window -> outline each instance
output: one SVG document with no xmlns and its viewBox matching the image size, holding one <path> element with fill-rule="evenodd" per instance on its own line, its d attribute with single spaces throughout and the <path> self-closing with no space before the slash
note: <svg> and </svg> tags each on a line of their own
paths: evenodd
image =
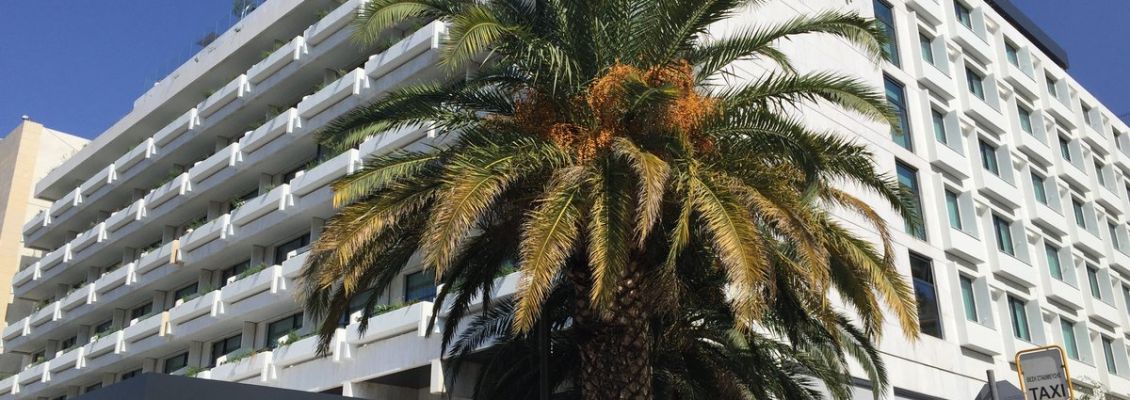
<svg viewBox="0 0 1130 400">
<path fill-rule="evenodd" d="M 1081 109 L 1084 119 L 1085 124 L 1089 126 L 1094 126 L 1092 114 L 1092 108 L 1085 104 L 1081 104 Z"/>
<path fill-rule="evenodd" d="M 1069 358 L 1075 360 L 1080 360 L 1076 336 L 1074 323 L 1065 319 L 1061 319 L 1060 321 L 1064 350 Z"/>
<path fill-rule="evenodd" d="M 1049 274 L 1055 279 L 1063 282 L 1064 277 L 1059 254 L 1059 249 L 1049 244 L 1045 244 L 1045 253 L 1049 269 Z"/>
<path fill-rule="evenodd" d="M 233 210 L 238 208 L 250 200 L 253 199 L 259 195 L 258 188 L 255 188 L 229 201 L 229 211 Z"/>
<path fill-rule="evenodd" d="M 301 329 L 303 325 L 303 314 L 300 312 L 278 320 L 269 324 L 267 330 L 266 346 L 272 349 L 278 346 L 278 339 L 286 336 L 291 332 Z"/>
<path fill-rule="evenodd" d="M 140 306 L 134 308 L 130 310 L 129 315 L 130 320 L 138 319 L 143 318 L 149 316 L 152 312 L 153 308 L 152 307 L 153 305 L 151 301 Z"/>
<path fill-rule="evenodd" d="M 197 293 L 199 288 L 198 282 L 195 282 L 178 290 L 174 294 L 174 300 L 183 300 Z"/>
<path fill-rule="evenodd" d="M 968 321 L 979 322 L 978 312 L 976 302 L 976 297 L 974 293 L 973 280 L 967 276 L 961 275 L 959 278 L 959 282 L 964 306 L 965 316 Z"/>
<path fill-rule="evenodd" d="M 907 109 L 904 86 L 888 76 L 884 76 L 884 82 L 886 99 L 898 117 L 898 126 L 892 127 L 891 135 L 894 142 L 904 148 L 912 150 L 912 142 L 910 136 L 910 128 L 907 116 Z"/>
<path fill-rule="evenodd" d="M 914 253 L 910 253 L 910 267 L 918 308 L 918 314 L 921 333 L 942 338 L 942 329 L 940 315 L 938 308 L 937 294 L 932 267 L 932 263 L 930 259 Z"/>
<path fill-rule="evenodd" d="M 251 261 L 249 259 L 244 261 L 227 268 L 221 271 L 220 278 L 220 285 L 222 286 L 226 284 L 231 277 L 237 276 L 250 268 Z"/>
<path fill-rule="evenodd" d="M 914 217 L 906 219 L 906 232 L 921 240 L 926 240 L 926 233 L 924 220 L 921 214 L 922 207 L 921 204 L 920 190 L 917 173 L 917 170 L 901 162 L 897 162 L 896 165 L 898 180 L 901 187 L 912 196 L 915 202 L 913 211 Z"/>
<path fill-rule="evenodd" d="M 1093 165 L 1095 169 L 1095 173 L 1098 183 L 1102 186 L 1106 187 L 1107 185 L 1106 179 L 1104 173 L 1104 167 L 1100 162 L 1094 161 Z"/>
<path fill-rule="evenodd" d="M 970 68 L 966 68 L 966 74 L 968 90 L 969 90 L 971 94 L 982 100 L 986 100 L 984 89 L 984 77 L 980 74 Z"/>
<path fill-rule="evenodd" d="M 1019 119 L 1020 126 L 1023 131 L 1030 134 L 1034 133 L 1032 122 L 1032 118 L 1031 111 L 1022 106 L 1018 105 L 1017 107 Z"/>
<path fill-rule="evenodd" d="M 1108 222 L 1108 231 L 1110 238 L 1111 243 L 1114 249 L 1118 250 L 1122 250 L 1122 246 L 1119 237 L 1116 225 Z"/>
<path fill-rule="evenodd" d="M 993 174 L 999 176 L 1000 172 L 997 156 L 997 147 L 983 140 L 980 140 L 979 146 L 983 168 Z"/>
<path fill-rule="evenodd" d="M 1048 205 L 1048 200 L 1046 190 L 1046 183 L 1045 178 L 1032 172 L 1031 177 L 1035 200 L 1041 204 Z"/>
<path fill-rule="evenodd" d="M 1090 291 L 1093 297 L 1097 299 L 1101 299 L 1102 297 L 1097 268 L 1091 265 L 1087 265 L 1087 274 Z"/>
<path fill-rule="evenodd" d="M 1009 255 L 1015 256 L 1014 244 L 1011 233 L 1011 227 L 1009 222 L 998 215 L 993 214 L 992 219 L 994 229 L 999 252 L 1000 251 Z"/>
<path fill-rule="evenodd" d="M 120 378 L 120 382 L 137 376 L 141 374 L 142 370 L 140 368 L 138 369 L 133 370 L 123 373 Z"/>
<path fill-rule="evenodd" d="M 104 333 L 109 332 L 112 327 L 113 320 L 111 319 L 102 322 L 97 325 L 93 328 L 93 334 L 98 335 Z"/>
<path fill-rule="evenodd" d="M 188 352 L 182 352 L 182 353 L 168 358 L 164 360 L 163 372 L 166 374 L 170 374 L 179 370 L 186 367 L 188 363 Z"/>
<path fill-rule="evenodd" d="M 436 288 L 434 275 L 434 271 L 430 269 L 426 269 L 409 274 L 405 276 L 405 302 L 422 301 L 428 301 L 434 298 L 436 293 Z"/>
<path fill-rule="evenodd" d="M 1048 94 L 1052 97 L 1058 98 L 1057 80 L 1049 75 L 1050 76 L 1046 76 L 1046 83 Z"/>
<path fill-rule="evenodd" d="M 1010 42 L 1006 41 L 1005 44 L 1005 50 L 1007 61 L 1014 66 L 1020 67 L 1019 55 L 1019 51 L 1018 47 L 1014 44 Z"/>
<path fill-rule="evenodd" d="M 1117 367 L 1113 349 L 1113 340 L 1105 336 L 1102 336 L 1101 339 L 1106 366 L 1109 373 L 1113 374 L 1117 374 Z"/>
<path fill-rule="evenodd" d="M 970 7 L 959 1 L 955 1 L 954 4 L 956 17 L 959 22 L 968 29 L 972 29 L 972 11 Z"/>
<path fill-rule="evenodd" d="M 99 382 L 88 386 L 85 388 L 84 393 L 88 393 L 101 388 L 102 386 L 101 382 Z"/>
<path fill-rule="evenodd" d="M 1072 204 L 1075 221 L 1077 225 L 1085 229 L 1087 227 L 1085 215 L 1083 206 L 1082 202 L 1076 199 L 1072 199 Z"/>
<path fill-rule="evenodd" d="M 213 367 L 217 365 L 217 360 L 221 357 L 232 353 L 240 349 L 242 337 L 239 333 L 212 343 L 211 348 L 211 357 L 209 367 Z"/>
<path fill-rule="evenodd" d="M 960 213 L 960 209 L 959 198 L 957 194 L 947 189 L 945 192 L 945 199 L 947 211 L 949 218 L 949 222 L 951 227 L 958 230 L 962 230 L 963 226 Z"/>
<path fill-rule="evenodd" d="M 874 6 L 875 18 L 886 39 L 882 47 L 882 53 L 884 58 L 895 66 L 900 66 L 900 61 L 898 53 L 897 40 L 895 27 L 892 7 L 884 1 L 880 0 L 874 0 Z"/>
<path fill-rule="evenodd" d="M 77 336 L 73 336 L 68 338 L 61 341 L 59 347 L 61 350 L 66 351 L 76 347 L 77 341 Z"/>
<path fill-rule="evenodd" d="M 919 42 L 922 59 L 931 65 L 935 65 L 935 58 L 933 48 L 933 39 L 927 36 L 920 34 L 919 38 Z"/>
<path fill-rule="evenodd" d="M 295 252 L 296 255 L 299 250 L 309 245 L 310 233 L 306 233 L 297 238 L 279 245 L 276 248 L 274 262 L 279 263 L 288 260 L 291 252 Z"/>
<path fill-rule="evenodd" d="M 1129 314 L 1130 312 L 1130 288 L 1124 285 L 1122 286 L 1121 286 L 1125 304 L 1127 304 L 1128 309 L 1127 310 Z"/>
<path fill-rule="evenodd" d="M 1059 136 L 1059 146 L 1061 151 L 1061 155 L 1062 159 L 1067 160 L 1065 161 L 1072 162 L 1072 157 L 1070 147 L 1070 140 L 1062 136 Z"/>
<path fill-rule="evenodd" d="M 935 109 L 931 109 L 931 118 L 933 130 L 937 141 L 944 144 L 948 144 L 948 138 L 943 114 Z"/>
<path fill-rule="evenodd" d="M 1013 329 L 1014 337 L 1029 342 L 1031 341 L 1031 337 L 1028 322 L 1025 302 L 1012 296 L 1008 296 L 1008 302 L 1010 313 L 1010 318 Z"/>
</svg>

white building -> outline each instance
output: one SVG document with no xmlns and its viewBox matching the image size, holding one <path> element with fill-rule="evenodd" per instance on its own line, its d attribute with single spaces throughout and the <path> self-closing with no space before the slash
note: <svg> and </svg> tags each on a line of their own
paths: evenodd
<svg viewBox="0 0 1130 400">
<path fill-rule="evenodd" d="M 12 281 L 16 300 L 42 306 L 3 329 L 4 352 L 24 355 L 19 373 L 0 381 L 3 398 L 54 398 L 77 395 L 143 372 L 162 372 L 380 399 L 430 399 L 440 395 L 439 337 L 423 332 L 432 307 L 426 301 L 373 317 L 365 336 L 358 335 L 355 321 L 344 321 L 327 358 L 317 358 L 308 321 L 295 301 L 296 278 L 308 245 L 331 212 L 329 182 L 356 170 L 365 156 L 431 139 L 425 130 L 386 133 L 342 154 L 324 154 L 311 135 L 324 123 L 404 82 L 435 77 L 436 47 L 445 30 L 438 22 L 402 34 L 387 48 L 360 52 L 348 35 L 360 0 L 269 0 L 138 99 L 131 112 L 36 185 L 36 197 L 54 200 L 49 210 L 24 226 L 26 244 L 47 251 L 42 260 L 18 272 Z M 869 16 L 881 9 L 895 39 L 890 59 L 878 65 L 854 48 L 825 37 L 805 37 L 785 45 L 801 70 L 840 70 L 883 85 L 905 116 L 908 135 L 893 137 L 887 128 L 840 111 L 806 107 L 808 120 L 853 132 L 876 151 L 878 163 L 918 191 L 925 229 L 896 235 L 903 273 L 913 277 L 923 300 L 923 339 L 909 344 L 892 328 L 883 343 L 896 399 L 968 399 L 980 389 L 987 369 L 1016 382 L 1010 363 L 1016 350 L 1047 344 L 1063 344 L 1068 350 L 1073 375 L 1106 385 L 1117 395 L 1130 399 L 1127 329 L 1130 325 L 1130 236 L 1128 232 L 1129 128 L 1066 74 L 1064 54 L 1003 1 L 961 0 L 814 0 L 779 2 L 750 22 L 845 6 Z M 431 277 L 408 271 L 384 298 L 390 305 L 431 298 Z M 757 78 L 752 65 L 743 77 Z M 513 290 L 513 275 L 502 290 Z"/>
</svg>

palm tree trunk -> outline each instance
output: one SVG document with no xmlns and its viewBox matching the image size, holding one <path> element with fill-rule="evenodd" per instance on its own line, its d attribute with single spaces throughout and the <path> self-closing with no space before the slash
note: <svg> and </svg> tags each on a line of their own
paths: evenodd
<svg viewBox="0 0 1130 400">
<path fill-rule="evenodd" d="M 632 262 L 617 290 L 618 295 L 607 318 L 592 312 L 587 295 L 582 292 L 577 295 L 576 321 L 579 335 L 582 398 L 586 400 L 650 400 L 652 396 L 651 339 L 648 310 L 640 285 L 643 268 Z M 578 288 L 588 288 L 587 274 L 569 274 Z"/>
</svg>

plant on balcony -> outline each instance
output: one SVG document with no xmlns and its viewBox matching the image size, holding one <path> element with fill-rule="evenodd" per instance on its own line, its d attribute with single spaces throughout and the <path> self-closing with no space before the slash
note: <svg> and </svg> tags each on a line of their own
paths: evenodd
<svg viewBox="0 0 1130 400">
<path fill-rule="evenodd" d="M 182 174 L 184 173 L 180 168 L 176 167 L 172 167 L 167 171 L 165 176 L 156 184 L 150 189 L 151 192 L 156 190 L 171 182 Z"/>
<path fill-rule="evenodd" d="M 890 210 L 914 222 L 914 202 L 896 180 L 878 170 L 869 147 L 796 117 L 792 110 L 820 106 L 889 124 L 899 121 L 882 94 L 868 82 L 832 72 L 798 72 L 777 44 L 799 35 L 827 34 L 857 45 L 865 53 L 879 60 L 884 34 L 872 21 L 847 12 L 823 12 L 756 27 L 761 14 L 747 1 L 655 1 L 651 0 L 539 2 L 537 7 L 514 7 L 513 1 L 373 0 L 366 3 L 354 33 L 369 44 L 405 19 L 432 19 L 447 22 L 449 35 L 439 50 L 440 64 L 451 73 L 473 65 L 476 74 L 457 74 L 460 79 L 404 86 L 328 124 L 318 135 L 328 147 L 345 150 L 380 132 L 433 122 L 440 132 L 457 132 L 441 148 L 383 154 L 367 160 L 366 168 L 334 184 L 335 215 L 327 221 L 302 273 L 305 310 L 320 322 L 321 344 L 327 347 L 350 300 L 362 290 L 386 291 L 400 272 L 421 261 L 443 284 L 435 303 L 451 306 L 443 330 L 448 344 L 480 293 L 495 289 L 494 277 L 505 260 L 516 260 L 522 273 L 510 330 L 516 335 L 545 335 L 542 313 L 555 284 L 579 294 L 571 306 L 570 329 L 584 333 L 573 347 L 579 364 L 576 386 L 582 399 L 653 399 L 658 357 L 651 357 L 662 322 L 682 313 L 687 287 L 702 287 L 702 311 L 722 313 L 739 334 L 752 332 L 788 292 L 798 298 L 782 311 L 806 315 L 827 331 L 839 332 L 833 298 L 843 299 L 859 321 L 866 341 L 878 338 L 889 314 L 910 338 L 919 333 L 914 292 L 896 268 L 891 232 L 881 213 Z M 739 14 L 733 34 L 717 37 L 708 28 Z M 759 74 L 742 67 L 755 60 L 780 67 Z M 845 213 L 875 234 L 865 236 L 841 219 Z M 756 390 L 740 380 L 733 384 L 742 390 Z"/>
<path fill-rule="evenodd" d="M 390 304 L 379 304 L 375 305 L 371 308 L 370 317 L 384 314 L 407 307 L 411 306 L 420 302 L 419 300 L 413 300 L 413 301 Z"/>
<path fill-rule="evenodd" d="M 193 220 L 184 225 L 183 230 L 186 234 L 191 232 L 208 222 L 206 214 Z"/>
<path fill-rule="evenodd" d="M 283 337 L 285 339 L 284 342 L 279 345 L 278 348 L 282 348 L 288 346 L 306 338 L 318 335 L 316 331 L 305 332 L 300 334 L 298 330 L 292 330 Z"/>
<path fill-rule="evenodd" d="M 260 263 L 256 265 L 248 268 L 237 275 L 235 281 L 238 281 L 251 276 L 257 274 L 267 268 L 267 265 L 264 263 Z"/>
<path fill-rule="evenodd" d="M 282 41 L 276 40 L 273 45 L 270 49 L 266 49 L 260 52 L 260 61 L 264 60 L 272 55 L 276 51 L 281 48 L 288 43 Z"/>
<path fill-rule="evenodd" d="M 210 285 L 201 285 L 196 292 L 186 295 L 178 299 L 183 303 L 193 300 L 209 293 L 213 291 Z"/>
<path fill-rule="evenodd" d="M 184 372 L 184 376 L 189 377 L 196 377 L 201 373 L 208 370 L 208 368 L 197 366 L 188 366 Z"/>
<path fill-rule="evenodd" d="M 261 352 L 265 351 L 265 349 L 258 350 L 247 348 L 249 349 L 243 349 L 237 350 L 225 356 L 225 364 L 232 364 L 237 363 L 243 360 L 251 357 Z"/>
</svg>

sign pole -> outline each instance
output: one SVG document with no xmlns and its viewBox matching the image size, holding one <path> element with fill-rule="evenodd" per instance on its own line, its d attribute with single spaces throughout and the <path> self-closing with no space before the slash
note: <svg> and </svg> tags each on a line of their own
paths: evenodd
<svg viewBox="0 0 1130 400">
<path fill-rule="evenodd" d="M 990 397 L 991 400 L 1000 400 L 996 383 L 995 375 L 994 370 L 990 369 L 986 370 L 986 374 L 989 387 Z"/>
</svg>

